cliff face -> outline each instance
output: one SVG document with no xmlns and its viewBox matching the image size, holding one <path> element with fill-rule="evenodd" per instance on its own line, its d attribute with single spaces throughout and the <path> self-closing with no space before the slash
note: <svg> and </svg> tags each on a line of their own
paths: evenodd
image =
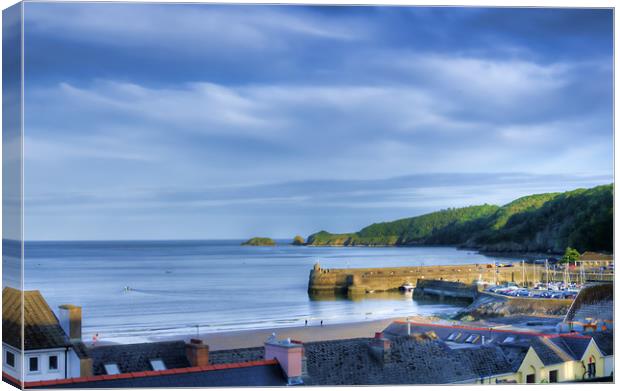
<svg viewBox="0 0 620 391">
<path fill-rule="evenodd" d="M 484 251 L 547 252 L 562 253 L 567 246 L 575 248 L 581 252 L 587 250 L 611 252 L 613 248 L 613 184 L 587 189 L 579 189 L 563 193 L 548 193 L 523 197 L 503 206 L 485 205 L 448 209 L 416 217 L 371 225 L 355 233 L 343 234 L 333 234 L 323 231 L 311 235 L 307 241 L 307 245 L 324 246 L 389 246 L 422 244 L 427 245 L 453 245 L 479 249 Z"/>
</svg>

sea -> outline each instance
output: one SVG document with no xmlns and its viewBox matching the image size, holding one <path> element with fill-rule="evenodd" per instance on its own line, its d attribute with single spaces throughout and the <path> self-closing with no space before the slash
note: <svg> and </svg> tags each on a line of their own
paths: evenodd
<svg viewBox="0 0 620 391">
<path fill-rule="evenodd" d="M 459 309 L 453 304 L 422 303 L 414 301 L 409 293 L 377 293 L 354 299 L 344 297 L 312 298 L 307 292 L 309 273 L 316 261 L 327 268 L 381 267 L 476 263 L 488 263 L 508 258 L 491 258 L 470 250 L 462 250 L 451 247 L 318 247 L 294 246 L 280 240 L 275 247 L 240 246 L 241 240 L 199 240 L 193 241 L 103 241 L 25 242 L 24 285 L 25 290 L 39 290 L 55 312 L 59 305 L 68 303 L 83 306 L 83 338 L 88 340 L 97 332 L 100 340 L 119 343 L 134 343 L 189 334 L 305 325 L 306 319 L 310 325 L 321 323 L 329 324 L 419 315 L 449 316 Z M 10 260 L 5 250 L 3 286 L 18 284 L 19 264 Z"/>
</svg>

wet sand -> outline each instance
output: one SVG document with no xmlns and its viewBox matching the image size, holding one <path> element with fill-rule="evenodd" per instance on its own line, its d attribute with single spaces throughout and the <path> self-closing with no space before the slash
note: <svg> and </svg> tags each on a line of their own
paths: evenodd
<svg viewBox="0 0 620 391">
<path fill-rule="evenodd" d="M 215 333 L 202 333 L 198 336 L 213 350 L 219 350 L 263 346 L 264 342 L 275 332 L 278 339 L 289 338 L 306 342 L 367 337 L 373 337 L 375 333 L 384 329 L 395 320 L 403 320 L 407 318 L 392 318 L 386 319 L 360 322 L 331 324 L 302 326 L 234 331 Z M 195 335 L 182 335 L 174 337 L 152 339 L 152 341 L 171 340 L 177 340 L 182 339 L 187 341 L 192 338 L 198 338 Z M 427 321 L 436 320 L 436 318 L 424 317 L 410 317 L 410 321 Z"/>
</svg>

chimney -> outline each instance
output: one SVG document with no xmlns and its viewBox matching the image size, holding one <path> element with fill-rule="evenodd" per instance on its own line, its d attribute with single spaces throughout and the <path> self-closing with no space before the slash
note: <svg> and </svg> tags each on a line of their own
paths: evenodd
<svg viewBox="0 0 620 391">
<path fill-rule="evenodd" d="M 291 339 L 279 340 L 275 339 L 275 334 L 265 342 L 265 359 L 276 359 L 287 377 L 288 385 L 296 385 L 303 384 L 302 376 L 303 372 L 303 358 L 304 354 L 303 349 L 303 345 L 297 341 L 291 341 Z"/>
<path fill-rule="evenodd" d="M 60 324 L 62 328 L 65 332 L 71 341 L 82 341 L 82 308 L 71 304 L 64 304 L 59 306 L 59 318 Z"/>
<path fill-rule="evenodd" d="M 382 332 L 376 332 L 375 337 L 370 344 L 370 352 L 373 357 L 382 364 L 389 363 L 390 359 L 391 342 L 389 339 L 385 338 Z"/>
<path fill-rule="evenodd" d="M 191 339 L 189 343 L 187 344 L 185 350 L 187 359 L 192 367 L 203 366 L 209 365 L 209 346 L 204 344 L 202 340 L 198 339 Z"/>
</svg>

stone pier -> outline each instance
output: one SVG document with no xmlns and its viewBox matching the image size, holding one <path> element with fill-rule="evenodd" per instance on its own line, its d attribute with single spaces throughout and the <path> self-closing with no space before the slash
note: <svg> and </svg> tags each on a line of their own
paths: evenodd
<svg viewBox="0 0 620 391">
<path fill-rule="evenodd" d="M 469 264 L 455 265 L 366 268 L 330 269 L 323 268 L 317 263 L 310 272 L 308 290 L 311 295 L 332 294 L 365 294 L 373 291 L 377 292 L 395 290 L 406 284 L 417 285 L 418 280 L 441 280 L 459 282 L 469 284 L 475 281 L 484 281 L 492 283 L 499 283 L 514 282 L 520 285 L 529 285 L 545 279 L 545 271 L 543 267 L 526 263 L 525 272 L 520 264 L 510 267 L 497 267 L 492 264 Z"/>
</svg>

